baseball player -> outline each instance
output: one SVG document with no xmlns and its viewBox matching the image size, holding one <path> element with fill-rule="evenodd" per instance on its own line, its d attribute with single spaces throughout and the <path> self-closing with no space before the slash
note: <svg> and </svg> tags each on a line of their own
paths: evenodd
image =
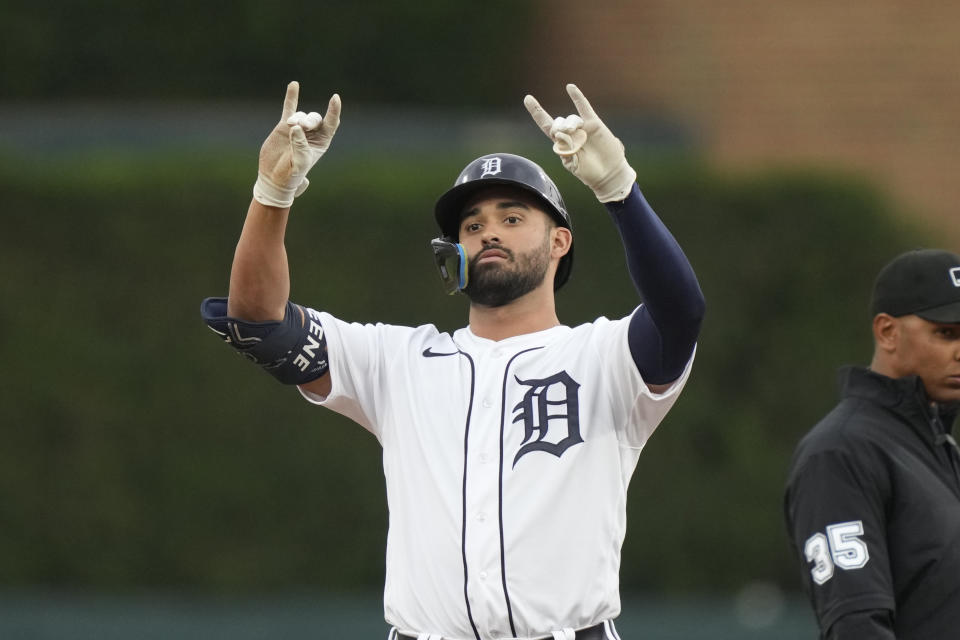
<svg viewBox="0 0 960 640">
<path fill-rule="evenodd" d="M 875 351 L 869 367 L 845 367 L 841 372 L 842 400 L 799 444 L 792 462 L 784 502 L 787 527 L 823 638 L 870 640 L 953 640 L 960 637 L 960 451 L 950 430 L 960 407 L 960 256 L 946 251 L 926 249 L 903 253 L 883 268 L 875 281 L 872 304 Z"/>
<path fill-rule="evenodd" d="M 645 443 L 677 398 L 688 378 L 704 308 L 703 296 L 691 267 L 674 238 L 644 200 L 621 143 L 607 128 L 575 85 L 566 87 L 578 113 L 553 119 L 531 95 L 523 101 L 564 165 L 603 202 L 624 244 L 628 269 L 643 302 L 629 316 L 570 327 L 559 323 L 554 295 L 572 273 L 573 238 L 571 217 L 553 181 L 533 161 L 507 153 L 491 153 L 471 161 L 437 202 L 434 213 L 441 235 L 431 243 L 444 287 L 469 299 L 469 326 L 447 334 L 430 325 L 411 327 L 352 323 L 289 301 L 289 280 L 283 235 L 292 202 L 307 186 L 306 173 L 328 148 L 338 126 L 342 102 L 335 93 L 324 115 L 297 111 L 299 84 L 289 84 L 281 119 L 261 148 L 258 180 L 233 261 L 228 298 L 208 298 L 201 307 L 204 320 L 226 341 L 284 383 L 296 385 L 306 400 L 347 416 L 372 433 L 381 444 L 389 510 L 384 606 L 391 639 L 478 640 L 506 639 L 617 640 L 613 622 L 620 612 L 618 572 L 626 519 L 626 489 Z"/>
</svg>

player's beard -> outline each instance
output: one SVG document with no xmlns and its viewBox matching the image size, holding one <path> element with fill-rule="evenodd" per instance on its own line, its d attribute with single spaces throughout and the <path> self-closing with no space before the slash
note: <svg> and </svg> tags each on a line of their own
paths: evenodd
<svg viewBox="0 0 960 640">
<path fill-rule="evenodd" d="M 484 249 L 495 248 L 507 254 L 507 260 L 477 265 L 477 261 L 483 256 L 483 252 L 470 259 L 468 284 L 463 291 L 474 304 L 490 307 L 504 306 L 537 288 L 544 280 L 550 264 L 550 236 L 548 232 L 541 247 L 519 255 L 499 245 L 492 245 Z"/>
</svg>

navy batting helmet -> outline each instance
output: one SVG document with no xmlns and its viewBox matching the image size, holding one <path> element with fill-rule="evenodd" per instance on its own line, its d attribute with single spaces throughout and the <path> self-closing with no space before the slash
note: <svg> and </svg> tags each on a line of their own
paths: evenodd
<svg viewBox="0 0 960 640">
<path fill-rule="evenodd" d="M 495 153 L 482 156 L 469 163 L 461 172 L 453 186 L 439 198 L 435 206 L 435 217 L 444 237 L 454 242 L 458 239 L 459 224 L 465 202 L 477 191 L 495 185 L 508 185 L 517 187 L 533 195 L 559 225 L 572 230 L 572 221 L 557 187 L 539 165 L 523 157 L 506 153 Z M 572 267 L 573 245 L 560 260 L 554 282 L 555 291 L 567 281 Z"/>
</svg>

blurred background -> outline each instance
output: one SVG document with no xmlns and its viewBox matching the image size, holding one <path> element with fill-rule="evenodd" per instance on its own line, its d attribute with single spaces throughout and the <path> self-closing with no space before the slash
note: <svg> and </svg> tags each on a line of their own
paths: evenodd
<svg viewBox="0 0 960 640">
<path fill-rule="evenodd" d="M 796 440 L 835 402 L 837 366 L 870 361 L 869 290 L 876 271 L 895 254 L 919 246 L 959 248 L 958 182 L 960 5 L 949 1 L 774 2 L 686 0 L 419 2 L 140 2 L 0 2 L 0 363 L 0 638 L 378 638 L 387 635 L 381 607 L 386 510 L 378 443 L 357 425 L 310 405 L 231 353 L 199 321 L 201 298 L 226 294 L 231 257 L 255 180 L 258 147 L 278 118 L 287 81 L 301 81 L 301 109 L 322 111 L 334 90 L 343 96 L 342 126 L 294 210 L 288 236 L 293 299 L 350 320 L 461 327 L 466 319 L 465 299 L 443 297 L 429 254 L 433 203 L 470 159 L 495 150 L 525 154 L 541 163 L 558 183 L 574 218 L 578 257 L 572 278 L 557 300 L 566 324 L 627 314 L 635 303 L 617 235 L 589 191 L 565 172 L 521 104 L 530 92 L 555 116 L 574 112 L 563 86 L 575 81 L 625 146 L 645 194 L 686 250 L 707 296 L 708 313 L 692 378 L 682 398 L 645 449 L 630 489 L 628 535 L 623 551 L 621 635 L 626 638 L 813 638 L 816 632 L 782 522 L 780 495 Z"/>
</svg>

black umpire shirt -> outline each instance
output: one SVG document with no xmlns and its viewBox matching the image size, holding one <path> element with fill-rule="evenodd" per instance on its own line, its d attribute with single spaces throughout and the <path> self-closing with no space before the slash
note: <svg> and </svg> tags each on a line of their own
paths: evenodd
<svg viewBox="0 0 960 640">
<path fill-rule="evenodd" d="M 788 533 L 800 561 L 805 588 L 811 599 L 823 638 L 955 640 L 960 637 L 960 456 L 949 431 L 956 414 L 956 406 L 946 409 L 928 401 L 921 381 L 914 376 L 894 380 L 863 368 L 848 367 L 841 370 L 842 399 L 836 407 L 802 439 L 793 456 L 784 501 Z"/>
</svg>

